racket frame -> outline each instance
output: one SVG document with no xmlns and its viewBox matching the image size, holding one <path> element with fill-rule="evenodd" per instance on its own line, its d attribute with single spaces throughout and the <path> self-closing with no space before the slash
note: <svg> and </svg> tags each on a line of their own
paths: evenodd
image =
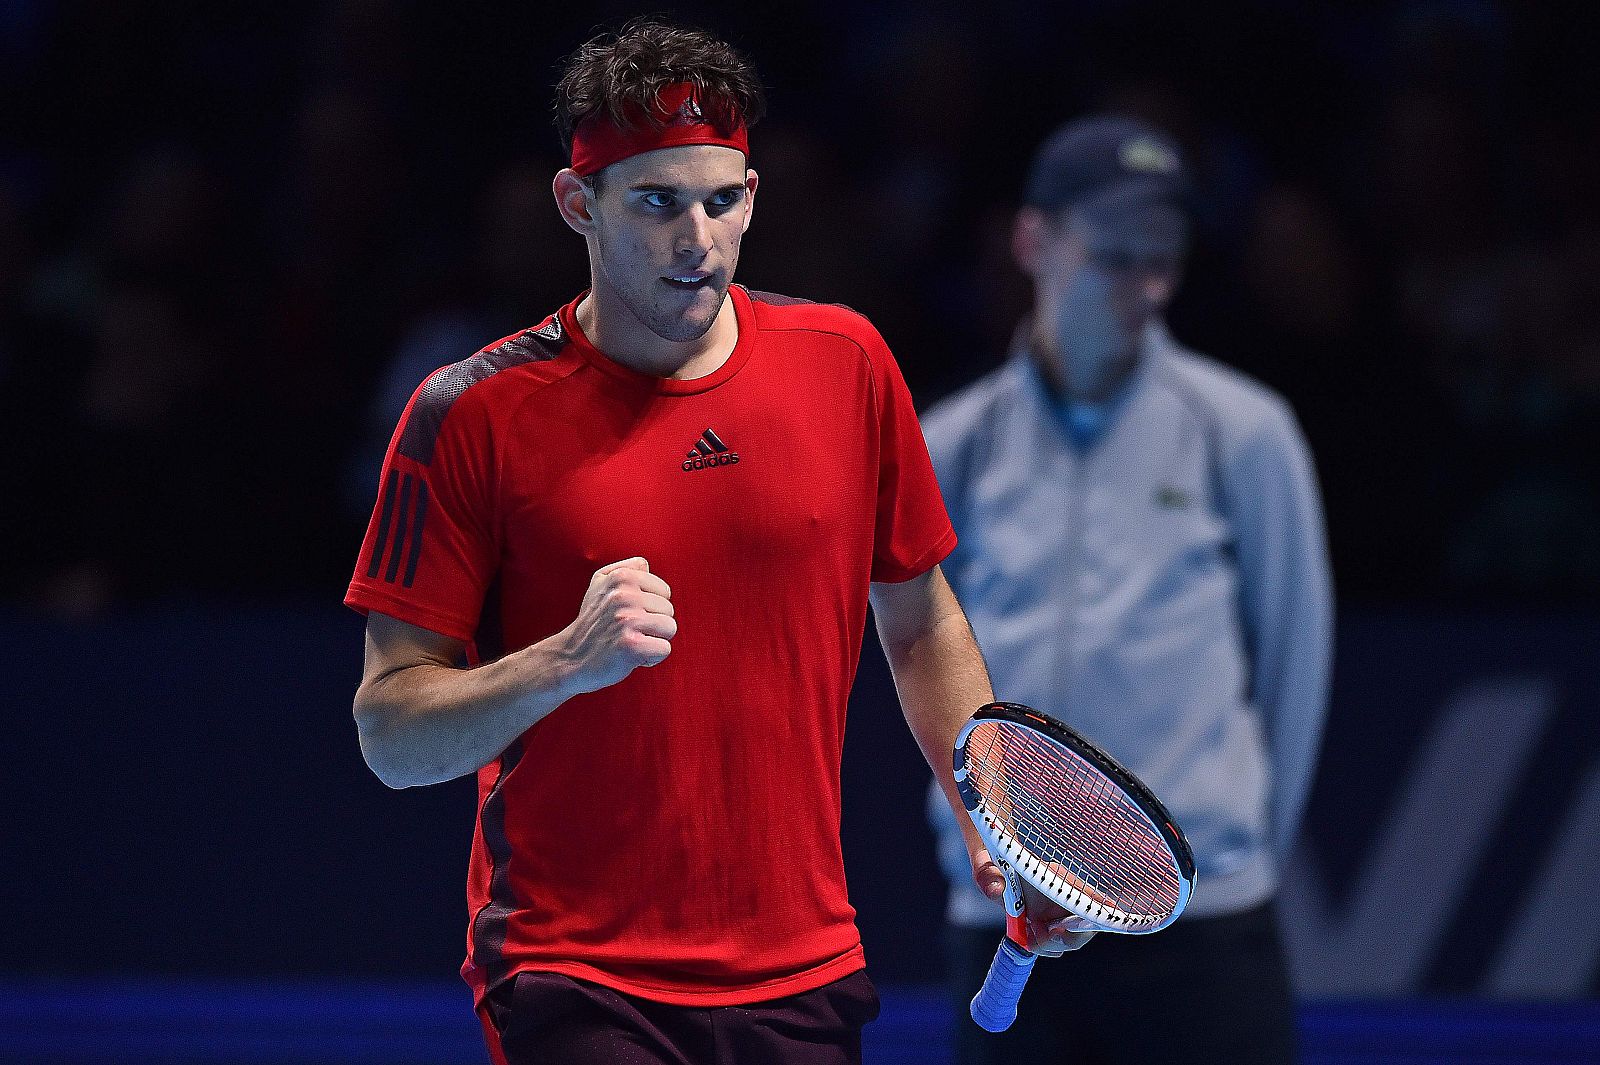
<svg viewBox="0 0 1600 1065">
<path fill-rule="evenodd" d="M 1108 754 L 1062 722 L 1022 704 L 1009 702 L 992 702 L 980 708 L 958 733 L 953 759 L 955 780 L 963 803 L 991 855 L 1004 871 L 1019 876 L 1042 894 L 1105 931 L 1127 934 L 1149 934 L 1167 927 L 1182 914 L 1192 894 L 1196 876 L 1193 856 L 1188 842 L 1165 807 L 1146 786 Z M 984 721 L 1000 721 L 1034 730 L 1083 759 L 1122 790 L 1165 841 L 1175 861 L 1180 895 L 1170 914 L 1155 920 L 1142 920 L 1113 911 L 1048 872 L 987 815 L 980 793 L 969 778 L 966 762 L 966 744 L 972 732 Z M 1008 935 L 1015 940 L 1021 920 L 1008 914 Z M 1027 947 L 1025 939 L 1017 945 Z"/>
</svg>

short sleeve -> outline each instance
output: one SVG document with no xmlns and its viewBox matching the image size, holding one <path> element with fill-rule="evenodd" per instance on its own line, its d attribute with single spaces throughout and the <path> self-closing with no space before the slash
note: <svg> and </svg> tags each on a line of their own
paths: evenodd
<svg viewBox="0 0 1600 1065">
<path fill-rule="evenodd" d="M 378 487 L 378 494 L 344 603 L 363 613 L 374 610 L 462 641 L 474 638 L 486 592 L 496 573 L 498 553 L 493 512 L 493 477 L 492 434 L 481 406 L 459 388 L 448 366 L 429 377 L 411 399 L 388 447 Z"/>
<path fill-rule="evenodd" d="M 956 537 L 941 496 L 927 449 L 906 383 L 890 351 L 874 330 L 868 353 L 872 366 L 879 439 L 879 457 L 872 581 L 894 583 L 917 577 L 944 559 L 956 545 Z"/>
</svg>

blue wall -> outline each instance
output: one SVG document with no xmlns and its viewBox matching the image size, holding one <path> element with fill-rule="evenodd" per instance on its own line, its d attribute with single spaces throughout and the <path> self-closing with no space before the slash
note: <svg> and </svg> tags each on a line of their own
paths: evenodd
<svg viewBox="0 0 1600 1065">
<path fill-rule="evenodd" d="M 238 610 L 196 606 L 125 615 L 90 624 L 61 623 L 18 614 L 0 615 L 0 637 L 14 666 L 3 681 L 9 752 L 0 794 L 8 814 L 0 910 L 13 917 L 0 941 L 0 972 L 39 974 L 113 973 L 354 975 L 436 977 L 459 967 L 465 936 L 464 882 L 476 794 L 470 780 L 398 792 L 385 788 L 362 763 L 348 708 L 360 671 L 362 619 L 337 605 Z M 845 839 L 872 960 L 891 979 L 924 977 L 937 962 L 932 938 L 920 935 L 938 922 L 937 875 L 921 813 L 924 771 L 874 645 L 865 659 L 849 726 Z M 905 892 L 897 885 L 904 874 L 923 886 Z"/>
<path fill-rule="evenodd" d="M 377 782 L 361 761 L 348 706 L 359 672 L 362 620 L 332 603 L 238 610 L 195 605 L 124 615 L 87 625 L 0 614 L 8 664 L 4 683 L 6 772 L 0 776 L 5 822 L 0 973 L 31 977 L 118 974 L 437 979 L 458 967 L 465 937 L 464 880 L 475 797 L 470 781 L 395 793 Z M 1536 959 L 1542 928 L 1556 921 L 1569 972 L 1547 997 L 1595 996 L 1600 930 L 1585 901 L 1600 878 L 1600 836 L 1574 838 L 1573 811 L 1600 777 L 1600 626 L 1593 618 L 1346 613 L 1341 626 L 1334 713 L 1290 905 L 1305 986 L 1321 994 L 1504 993 L 1507 968 Z M 882 661 L 870 640 L 851 710 L 845 767 L 845 850 L 870 964 L 882 982 L 913 985 L 937 978 L 941 889 L 922 815 L 925 769 L 900 717 Z M 1450 753 L 1445 726 L 1466 728 L 1469 742 L 1446 779 L 1476 781 L 1497 758 L 1508 763 L 1469 825 L 1456 821 L 1463 799 L 1406 793 L 1429 751 Z M 1378 859 L 1399 824 L 1423 829 L 1425 845 L 1470 833 L 1476 841 L 1443 879 L 1424 861 L 1395 874 Z M 1382 984 L 1361 985 L 1372 949 L 1362 936 L 1415 959 Z M 1428 904 L 1435 917 L 1413 935 L 1406 906 Z M 1358 921 L 1364 883 L 1376 881 L 1365 901 L 1383 920 Z"/>
</svg>

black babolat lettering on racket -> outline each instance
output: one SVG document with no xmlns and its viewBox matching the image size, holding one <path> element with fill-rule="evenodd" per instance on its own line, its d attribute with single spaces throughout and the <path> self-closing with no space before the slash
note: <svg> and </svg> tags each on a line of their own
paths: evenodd
<svg viewBox="0 0 1600 1065">
<path fill-rule="evenodd" d="M 1100 930 L 1144 935 L 1165 928 L 1183 912 L 1195 885 L 1195 869 L 1189 844 L 1162 804 L 1133 774 L 1066 725 L 1022 704 L 998 702 L 981 707 L 958 735 L 954 755 L 955 778 L 965 806 L 987 848 L 1006 877 L 1007 929 L 987 978 L 970 1005 L 974 1020 L 991 1033 L 1007 1029 L 1015 1018 L 1017 1002 L 1037 956 L 1029 950 L 1022 894 L 1023 882 Z"/>
</svg>

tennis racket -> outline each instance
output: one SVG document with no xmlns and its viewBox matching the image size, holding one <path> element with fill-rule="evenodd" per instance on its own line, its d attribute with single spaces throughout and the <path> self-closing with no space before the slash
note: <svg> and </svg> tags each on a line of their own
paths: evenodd
<svg viewBox="0 0 1600 1065">
<path fill-rule="evenodd" d="M 1018 1000 L 1037 957 L 1029 948 L 1022 887 L 1025 883 L 1101 931 L 1146 934 L 1165 928 L 1182 913 L 1194 888 L 1195 868 L 1188 842 L 1160 802 L 1132 773 L 1067 726 L 1022 704 L 998 702 L 981 707 L 959 733 L 954 752 L 954 775 L 965 808 L 1005 878 L 1006 932 L 984 983 L 970 1004 L 973 1021 L 989 1032 L 1004 1031 L 1015 1020 Z"/>
</svg>

